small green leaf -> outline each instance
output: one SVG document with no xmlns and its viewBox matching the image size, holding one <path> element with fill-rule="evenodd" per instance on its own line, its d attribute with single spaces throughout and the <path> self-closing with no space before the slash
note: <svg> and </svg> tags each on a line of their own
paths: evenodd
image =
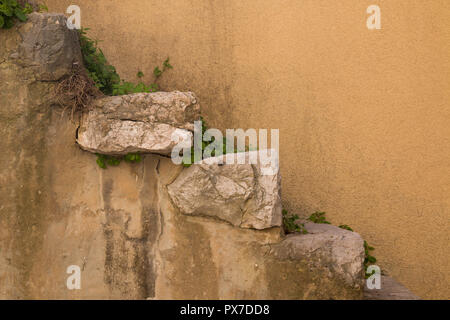
<svg viewBox="0 0 450 320">
<path fill-rule="evenodd" d="M 99 157 L 96 161 L 99 167 L 103 169 L 106 169 L 106 165 L 103 159 Z"/>
<path fill-rule="evenodd" d="M 159 91 L 159 87 L 158 84 L 154 83 L 153 82 L 150 86 L 150 88 L 152 92 L 156 92 Z"/>
<path fill-rule="evenodd" d="M 27 2 L 24 8 L 23 11 L 25 14 L 31 14 L 33 11 L 33 7 L 28 3 Z"/>
<path fill-rule="evenodd" d="M 353 229 L 347 225 L 340 225 L 339 228 L 351 231 L 353 232 Z"/>
<path fill-rule="evenodd" d="M 7 4 L 6 4 L 1 7 L 0 8 L 0 12 L 4 14 L 4 15 L 8 17 L 12 17 L 14 14 L 13 7 Z"/>
<path fill-rule="evenodd" d="M 17 18 L 21 21 L 24 22 L 27 20 L 27 16 L 26 15 L 22 10 L 22 9 L 19 8 L 15 8 L 14 13 Z"/>
<path fill-rule="evenodd" d="M 169 62 L 170 60 L 169 56 L 163 63 L 164 70 L 165 69 L 173 69 L 173 67 Z"/>
<path fill-rule="evenodd" d="M 5 18 L 5 23 L 3 28 L 8 29 L 12 28 L 14 26 L 14 22 L 12 18 L 8 17 Z"/>
<path fill-rule="evenodd" d="M 155 67 L 154 71 L 153 72 L 155 76 L 156 78 L 157 76 L 157 78 L 161 76 L 162 72 L 159 68 L 160 67 Z"/>
<path fill-rule="evenodd" d="M 42 12 L 44 11 L 47 12 L 49 11 L 48 7 L 44 4 L 40 4 L 39 7 L 39 11 Z M 85 30 L 89 30 L 87 27 Z"/>
</svg>

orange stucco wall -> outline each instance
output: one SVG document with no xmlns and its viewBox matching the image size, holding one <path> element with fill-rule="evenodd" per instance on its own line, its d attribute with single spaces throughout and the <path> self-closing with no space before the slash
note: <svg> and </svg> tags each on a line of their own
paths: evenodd
<svg viewBox="0 0 450 320">
<path fill-rule="evenodd" d="M 216 0 L 131 0 L 123 1 L 101 0 L 47 0 L 50 11 L 64 11 L 69 4 L 78 4 L 82 11 L 82 25 L 91 28 L 91 34 L 102 40 L 101 47 L 123 77 L 133 81 L 138 70 L 145 71 L 147 81 L 151 81 L 151 71 L 169 55 L 175 68 L 163 77 L 161 85 L 164 90 L 191 90 L 197 93 L 210 126 L 222 128 L 279 128 L 284 205 L 292 211 L 305 215 L 317 210 L 326 211 L 333 224 L 345 223 L 351 226 L 376 248 L 375 254 L 381 267 L 422 298 L 450 298 L 449 236 L 450 204 L 450 0 L 338 0 Z M 368 30 L 366 26 L 366 8 L 373 3 L 381 7 L 382 30 Z"/>
</svg>

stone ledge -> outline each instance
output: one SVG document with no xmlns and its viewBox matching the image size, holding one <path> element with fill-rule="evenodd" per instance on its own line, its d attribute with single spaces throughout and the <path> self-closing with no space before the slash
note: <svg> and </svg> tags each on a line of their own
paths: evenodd
<svg viewBox="0 0 450 320">
<path fill-rule="evenodd" d="M 171 154 L 173 147 L 180 142 L 192 140 L 193 123 L 200 118 L 200 108 L 194 94 L 190 92 L 175 92 L 140 93 L 120 96 L 104 97 L 95 101 L 91 110 L 83 115 L 78 133 L 77 142 L 83 150 L 95 153 L 111 155 L 121 155 L 138 152 L 143 153 L 153 153 L 167 156 Z"/>
<path fill-rule="evenodd" d="M 381 275 L 381 289 L 368 289 L 366 285 L 364 288 L 364 299 L 367 300 L 420 300 L 420 298 L 414 294 L 409 290 L 405 287 L 392 278 L 385 275 Z"/>
<path fill-rule="evenodd" d="M 339 278 L 346 284 L 353 288 L 361 290 L 364 284 L 364 241 L 358 233 L 346 230 L 330 225 L 325 224 L 305 223 L 305 227 L 309 234 L 298 234 L 288 235 L 286 239 L 275 245 L 272 248 L 273 253 L 276 258 L 282 260 L 293 260 L 306 261 L 311 267 L 325 269 L 331 276 Z"/>
<path fill-rule="evenodd" d="M 231 155 L 233 157 L 247 159 L 246 164 L 227 164 L 226 159 L 228 155 L 206 159 L 184 170 L 173 183 L 167 187 L 172 200 L 182 214 L 213 217 L 243 228 L 264 229 L 281 226 L 282 219 L 281 210 L 281 179 L 277 162 L 271 175 L 264 175 L 263 169 L 268 169 L 258 158 L 257 164 L 249 164 L 248 158 L 258 153 L 258 151 L 249 152 Z"/>
</svg>

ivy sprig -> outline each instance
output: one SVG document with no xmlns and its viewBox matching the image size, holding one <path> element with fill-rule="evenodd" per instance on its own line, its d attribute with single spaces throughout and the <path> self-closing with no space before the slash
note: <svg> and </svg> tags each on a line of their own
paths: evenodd
<svg viewBox="0 0 450 320">
<path fill-rule="evenodd" d="M 131 153 L 124 156 L 115 156 L 100 154 L 96 154 L 97 158 L 96 162 L 100 168 L 105 169 L 109 166 L 118 166 L 123 161 L 130 163 L 137 163 L 141 162 L 142 158 L 143 157 L 139 154 L 135 153 Z"/>
<path fill-rule="evenodd" d="M 30 4 L 26 3 L 27 4 L 23 7 L 19 4 L 17 0 L 0 0 L 0 28 L 7 29 L 12 28 L 17 20 L 23 22 L 27 21 L 27 14 L 32 13 L 33 9 Z"/>
</svg>

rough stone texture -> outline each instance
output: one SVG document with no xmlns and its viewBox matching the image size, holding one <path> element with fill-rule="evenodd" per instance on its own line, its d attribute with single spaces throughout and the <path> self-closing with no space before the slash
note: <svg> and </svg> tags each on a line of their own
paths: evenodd
<svg viewBox="0 0 450 320">
<path fill-rule="evenodd" d="M 253 151 L 230 156 L 235 158 L 234 164 L 227 164 L 227 156 L 209 158 L 195 164 L 183 171 L 180 175 L 168 188 L 170 196 L 181 213 L 188 215 L 207 216 L 217 218 L 243 228 L 263 229 L 281 226 L 282 219 L 281 194 L 281 180 L 278 165 L 271 175 L 264 175 L 262 171 L 267 164 L 263 165 L 259 159 L 255 164 L 250 164 L 249 157 L 257 157 L 258 151 Z M 238 164 L 236 157 L 241 157 L 245 159 L 245 164 Z"/>
<path fill-rule="evenodd" d="M 338 277 L 348 285 L 352 286 L 358 289 L 363 287 L 364 272 L 363 263 L 364 259 L 363 240 L 359 234 L 326 224 L 305 223 L 305 227 L 309 234 L 302 235 L 290 235 L 283 241 L 273 247 L 275 257 L 282 260 L 308 260 L 308 264 L 313 267 L 322 268 L 326 268 L 330 276 Z"/>
<path fill-rule="evenodd" d="M 189 130 L 193 131 L 194 121 L 199 119 L 200 115 L 196 97 L 192 92 L 185 92 L 174 92 L 140 93 L 121 96 L 100 98 L 96 101 L 92 110 L 84 115 L 79 129 L 77 142 L 85 150 L 92 152 L 104 154 L 121 155 L 133 152 L 154 153 L 165 155 L 169 155 L 176 144 L 182 141 L 192 140 L 192 134 Z M 173 139 L 174 132 L 177 139 Z"/>
<path fill-rule="evenodd" d="M 74 133 L 78 125 L 53 104 L 51 92 L 57 82 L 40 80 L 42 75 L 54 74 L 41 65 L 18 66 L 19 56 L 13 54 L 18 51 L 27 30 L 33 30 L 33 21 L 65 21 L 60 15 L 33 15 L 28 23 L 0 32 L 0 63 L 0 146 L 2 153 L 0 160 L 0 299 L 206 299 L 331 299 L 361 298 L 362 290 L 342 280 L 353 277 L 342 276 L 341 272 L 352 272 L 353 268 L 328 268 L 329 260 L 306 253 L 304 257 L 296 253 L 292 259 L 282 253 L 285 247 L 293 246 L 289 237 L 285 240 L 279 227 L 260 230 L 238 228 L 226 222 L 208 217 L 183 215 L 174 207 L 167 188 L 188 169 L 174 165 L 170 159 L 156 155 L 147 155 L 139 165 L 126 163 L 103 170 L 98 167 L 93 154 L 82 151 L 74 142 Z M 72 265 L 81 266 L 81 290 L 67 290 L 67 268 Z M 63 36 L 55 34 L 44 39 L 41 48 L 49 48 Z M 77 51 L 73 47 L 74 57 L 62 59 L 67 65 L 58 65 L 56 69 L 69 72 Z M 337 248 L 340 242 L 347 244 L 345 238 L 336 238 L 332 247 Z M 301 236 L 294 236 L 300 242 L 309 238 Z M 55 32 L 67 33 L 67 30 L 57 28 Z M 353 261 L 352 256 L 340 261 Z M 54 54 L 64 54 L 62 49 Z"/>
<path fill-rule="evenodd" d="M 70 30 L 66 27 L 66 18 L 58 14 L 41 14 L 34 13 L 30 14 L 27 23 L 18 27 L 18 33 L 22 40 L 17 50 L 9 55 L 10 59 L 22 67 L 31 69 L 37 80 L 46 81 L 52 81 L 60 79 L 71 71 L 73 62 L 81 61 L 81 54 L 78 44 L 78 35 L 76 31 Z"/>
</svg>

